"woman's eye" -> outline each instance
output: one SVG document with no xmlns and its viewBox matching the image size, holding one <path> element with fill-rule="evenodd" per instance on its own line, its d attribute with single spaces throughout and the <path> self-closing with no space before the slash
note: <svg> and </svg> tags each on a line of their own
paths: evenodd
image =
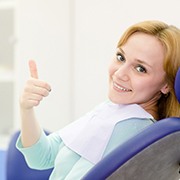
<svg viewBox="0 0 180 180">
<path fill-rule="evenodd" d="M 118 61 L 125 61 L 125 59 L 123 55 L 119 53 L 116 55 Z"/>
<path fill-rule="evenodd" d="M 136 68 L 138 72 L 144 73 L 148 72 L 146 70 L 146 68 L 142 67 L 144 66 L 138 65 Z"/>
</svg>

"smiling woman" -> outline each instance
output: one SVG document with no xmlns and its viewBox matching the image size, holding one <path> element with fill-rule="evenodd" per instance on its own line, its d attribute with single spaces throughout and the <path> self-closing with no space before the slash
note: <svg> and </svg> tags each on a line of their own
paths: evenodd
<svg viewBox="0 0 180 180">
<path fill-rule="evenodd" d="M 159 42 L 159 46 L 154 44 L 154 45 L 149 43 L 151 42 L 147 39 L 144 39 L 144 49 L 148 46 L 150 47 L 146 49 L 146 54 L 147 56 L 151 49 L 154 49 L 154 53 L 155 57 L 153 56 L 152 55 L 151 59 L 146 59 L 146 57 L 142 57 L 142 60 L 146 60 L 147 64 L 152 63 L 157 63 L 152 59 L 157 59 L 159 62 L 161 57 L 162 59 L 162 65 L 160 69 L 159 69 L 155 66 L 158 64 L 152 64 L 154 70 L 156 68 L 157 73 L 161 73 L 162 69 L 162 67 L 165 74 L 165 78 L 167 82 L 167 85 L 163 92 L 162 90 L 161 93 L 161 98 L 159 99 L 157 104 L 159 117 L 160 119 L 171 116 L 179 116 L 180 114 L 179 104 L 176 99 L 174 89 L 174 81 L 178 68 L 180 65 L 180 37 L 179 33 L 180 30 L 176 27 L 172 25 L 168 25 L 163 22 L 159 21 L 144 21 L 146 22 L 141 22 L 134 25 L 130 27 L 125 31 L 118 44 L 118 48 L 122 47 L 123 45 L 127 44 L 131 36 L 138 32 L 143 33 L 147 36 L 147 35 L 151 36 L 155 40 L 158 45 Z M 139 39 L 134 43 L 139 44 L 140 39 Z M 151 87 L 153 82 L 155 79 L 149 84 L 149 87 Z M 157 53 L 158 49 L 158 48 L 162 50 L 158 52 Z M 159 53 L 159 57 L 155 56 Z"/>
<path fill-rule="evenodd" d="M 96 164 L 103 158 L 117 147 L 137 134 L 160 118 L 172 116 L 180 116 L 180 107 L 175 95 L 174 88 L 174 84 L 176 73 L 180 65 L 180 30 L 177 28 L 158 21 L 146 21 L 134 25 L 127 30 L 123 35 L 118 44 L 116 54 L 109 67 L 109 99 L 81 118 L 62 129 L 47 136 L 43 132 L 35 116 L 34 107 L 39 105 L 43 98 L 49 95 L 51 90 L 51 86 L 38 78 L 38 72 L 35 61 L 30 61 L 29 66 L 31 77 L 27 82 L 20 100 L 21 119 L 22 125 L 21 134 L 17 141 L 17 147 L 24 155 L 30 167 L 37 169 L 45 169 L 55 167 L 49 179 L 80 179 Z"/>
<path fill-rule="evenodd" d="M 138 104 L 144 108 L 148 112 L 156 119 L 158 118 L 158 111 L 157 104 L 162 94 L 167 94 L 169 91 L 168 85 L 165 78 L 165 72 L 163 68 L 164 52 L 164 48 L 161 42 L 154 36 L 139 32 L 137 32 L 130 36 L 126 43 L 118 47 L 117 53 L 110 66 L 109 71 L 110 80 L 109 91 L 109 98 L 114 102 L 120 104 L 128 104 L 133 103 Z"/>
</svg>

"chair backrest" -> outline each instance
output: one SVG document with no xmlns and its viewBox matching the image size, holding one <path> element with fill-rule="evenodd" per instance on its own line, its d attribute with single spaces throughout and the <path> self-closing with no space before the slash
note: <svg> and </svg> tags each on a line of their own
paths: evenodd
<svg viewBox="0 0 180 180">
<path fill-rule="evenodd" d="M 180 104 L 180 67 L 179 70 L 177 72 L 175 80 L 175 85 L 174 85 L 176 96 Z"/>
<path fill-rule="evenodd" d="M 11 139 L 7 150 L 7 154 L 6 159 L 7 157 L 6 166 L 6 174 L 7 180 L 15 180 L 13 179 L 22 180 L 48 180 L 50 175 L 52 171 L 52 169 L 44 170 L 38 170 L 30 169 L 26 163 L 24 157 L 20 151 L 19 152 L 15 146 L 17 139 L 20 133 L 19 131 L 18 131 L 13 134 Z M 49 133 L 47 132 L 46 132 L 47 134 Z"/>
<path fill-rule="evenodd" d="M 95 179 L 102 180 L 106 179 L 111 180 L 180 180 L 180 165 L 179 167 L 180 160 L 180 117 L 172 117 L 159 121 L 148 127 L 143 131 L 128 141 L 118 147 L 103 159 L 97 164 L 84 176 L 83 180 L 90 180 Z M 175 84 L 175 90 L 178 101 L 180 102 L 180 67 L 176 75 Z"/>
</svg>

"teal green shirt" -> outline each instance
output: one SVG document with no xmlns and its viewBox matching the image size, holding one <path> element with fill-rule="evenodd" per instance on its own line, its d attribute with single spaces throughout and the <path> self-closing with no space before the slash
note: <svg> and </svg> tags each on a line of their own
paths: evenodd
<svg viewBox="0 0 180 180">
<path fill-rule="evenodd" d="M 34 169 L 40 169 L 38 170 L 46 169 L 54 167 L 54 169 L 50 177 L 50 180 L 75 180 L 73 179 L 79 180 L 95 165 L 90 162 L 79 155 L 70 149 L 64 144 L 59 135 L 57 131 L 47 136 L 42 132 L 41 136 L 37 143 L 32 146 L 27 148 L 23 148 L 21 141 L 21 136 L 18 138 L 16 146 L 23 154 L 29 166 Z M 122 144 L 126 141 L 140 132 L 149 125 L 153 124 L 153 120 L 149 119 L 139 119 L 131 118 L 117 123 L 112 134 L 104 153 L 103 157 L 105 156 L 118 146 Z"/>
</svg>

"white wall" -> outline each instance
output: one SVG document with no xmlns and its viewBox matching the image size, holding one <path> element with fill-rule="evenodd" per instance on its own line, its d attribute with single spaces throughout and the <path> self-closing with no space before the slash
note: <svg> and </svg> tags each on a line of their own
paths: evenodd
<svg viewBox="0 0 180 180">
<path fill-rule="evenodd" d="M 17 48 L 16 61 L 19 66 L 17 70 L 18 84 L 17 93 L 21 88 L 28 76 L 27 61 L 31 58 L 36 59 L 39 67 L 39 73 L 41 78 L 49 82 L 52 86 L 52 94 L 42 102 L 41 106 L 37 108 L 37 115 L 43 125 L 51 130 L 55 130 L 74 120 L 93 107 L 98 103 L 106 99 L 107 89 L 107 72 L 108 64 L 115 51 L 116 44 L 123 31 L 130 25 L 139 21 L 150 19 L 162 20 L 168 23 L 174 24 L 180 27 L 179 12 L 180 0 L 165 1 L 161 0 L 153 0 L 149 1 L 139 0 L 134 1 L 130 0 L 93 0 L 89 1 L 85 0 L 37 0 L 17 0 L 17 22 L 16 26 L 17 32 Z"/>
<path fill-rule="evenodd" d="M 17 36 L 16 50 L 17 78 L 18 82 L 17 89 L 17 94 L 19 95 L 23 86 L 25 82 L 29 77 L 28 62 L 29 59 L 33 59 L 37 62 L 39 73 L 39 78 L 43 80 L 48 82 L 52 87 L 52 91 L 49 97 L 44 99 L 44 100 L 38 108 L 36 108 L 38 120 L 42 123 L 43 127 L 51 130 L 55 130 L 63 125 L 68 123 L 71 118 L 71 86 L 71 73 L 70 56 L 71 58 L 70 49 L 70 29 L 69 6 L 69 2 L 62 0 L 17 0 L 16 19 L 16 38 Z M 19 124 L 19 112 L 17 107 L 17 124 Z"/>
</svg>

